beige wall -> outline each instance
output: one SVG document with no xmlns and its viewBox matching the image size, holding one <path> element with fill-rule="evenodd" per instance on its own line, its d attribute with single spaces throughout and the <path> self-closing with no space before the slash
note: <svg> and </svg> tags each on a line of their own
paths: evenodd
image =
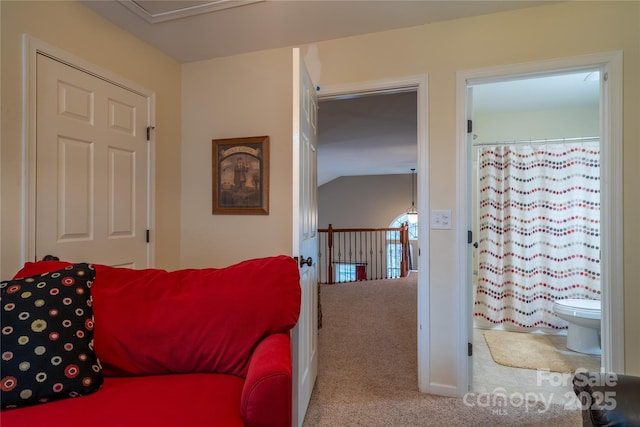
<svg viewBox="0 0 640 427">
<path fill-rule="evenodd" d="M 640 374 L 640 314 L 633 305 L 640 300 L 640 264 L 635 261 L 640 235 L 635 219 L 640 216 L 640 197 L 633 183 L 640 182 L 640 131 L 638 127 L 640 110 L 640 2 L 564 2 L 558 4 L 316 43 L 321 65 L 319 87 L 424 74 L 429 75 L 429 204 L 436 209 L 456 208 L 456 71 L 619 50 L 624 52 L 624 144 L 625 284 L 625 352 L 627 372 Z M 183 89 L 184 117 L 183 138 L 182 261 L 183 265 L 225 264 L 242 258 L 290 249 L 288 223 L 290 216 L 290 117 L 288 78 L 287 49 L 255 53 L 185 65 L 183 69 Z M 210 138 L 247 136 L 266 133 L 273 138 L 272 173 L 272 208 L 270 217 L 223 217 L 210 215 Z M 430 380 L 433 385 L 452 388 L 457 384 L 456 348 L 458 310 L 455 231 L 439 230 L 430 234 L 430 318 L 433 325 L 430 338 Z"/>
<path fill-rule="evenodd" d="M 384 228 L 410 207 L 412 198 L 412 175 L 384 175 L 340 177 L 318 188 L 318 214 L 319 228 L 327 228 L 330 223 L 335 228 Z"/>
<path fill-rule="evenodd" d="M 183 106 L 182 193 L 183 218 L 181 232 L 181 263 L 182 267 L 224 266 L 249 258 L 281 254 L 292 254 L 292 62 L 292 49 L 278 49 L 187 64 L 183 66 Z M 257 136 L 270 136 L 270 204 L 269 215 L 212 215 L 212 139 Z"/>
<path fill-rule="evenodd" d="M 556 4 L 517 11 L 444 22 L 405 29 L 317 43 L 322 72 L 319 85 L 324 86 L 423 74 L 429 75 L 429 202 L 432 207 L 441 209 L 454 208 L 456 204 L 456 71 L 619 50 L 624 54 L 624 240 L 625 343 L 626 372 L 640 374 L 640 314 L 634 304 L 640 300 L 640 265 L 637 261 L 637 248 L 640 243 L 640 231 L 636 220 L 640 215 L 640 196 L 635 183 L 640 182 L 640 129 L 640 83 L 637 78 L 640 73 L 640 2 L 565 2 Z M 454 230 L 431 233 L 430 252 L 430 320 L 439 327 L 431 329 L 430 344 L 431 383 L 453 387 L 457 383 L 455 350 L 458 333 L 452 326 L 459 315 L 456 291 L 456 252 Z"/>
<path fill-rule="evenodd" d="M 168 269 L 177 268 L 179 260 L 180 183 L 181 179 L 180 150 L 181 108 L 180 88 L 181 67 L 177 62 L 105 20 L 77 2 L 37 1 L 4 1 L 0 2 L 1 14 L 2 131 L 1 136 L 2 164 L 1 179 L 2 219 L 1 230 L 2 257 L 0 267 L 3 278 L 12 276 L 21 266 L 22 185 L 22 100 L 22 34 L 26 33 L 46 43 L 96 65 L 155 92 L 157 101 L 156 122 L 156 231 L 156 265 Z"/>
<path fill-rule="evenodd" d="M 599 109 L 596 105 L 583 107 L 520 111 L 513 111 L 494 113 L 479 113 L 474 115 L 474 143 L 493 142 L 505 142 L 519 140 L 568 138 L 598 136 L 600 132 L 599 127 Z"/>
</svg>

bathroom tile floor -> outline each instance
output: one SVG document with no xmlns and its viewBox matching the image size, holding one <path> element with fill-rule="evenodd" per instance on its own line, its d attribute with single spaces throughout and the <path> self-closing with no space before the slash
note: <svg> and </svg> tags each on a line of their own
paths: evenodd
<svg viewBox="0 0 640 427">
<path fill-rule="evenodd" d="M 473 355 L 473 379 L 471 391 L 478 393 L 501 393 L 516 400 L 522 395 L 528 400 L 536 400 L 546 403 L 553 403 L 565 405 L 569 409 L 575 409 L 577 401 L 572 389 L 571 379 L 573 375 L 546 372 L 528 369 L 513 368 L 497 364 L 492 357 L 483 335 L 484 330 L 476 328 L 474 332 Z M 556 347 L 567 359 L 574 368 L 599 372 L 601 364 L 600 356 L 592 356 L 571 351 L 566 348 L 566 335 L 561 335 L 546 335 Z"/>
</svg>

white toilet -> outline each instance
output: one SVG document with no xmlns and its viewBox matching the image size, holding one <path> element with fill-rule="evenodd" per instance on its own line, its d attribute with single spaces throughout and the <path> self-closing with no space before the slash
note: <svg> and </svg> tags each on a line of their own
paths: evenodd
<svg viewBox="0 0 640 427">
<path fill-rule="evenodd" d="M 601 301 L 597 300 L 577 299 L 564 299 L 562 300 L 556 300 L 553 306 L 555 314 L 569 324 L 567 335 L 567 348 L 574 351 L 582 353 L 597 355 L 601 355 L 600 336 Z"/>
</svg>

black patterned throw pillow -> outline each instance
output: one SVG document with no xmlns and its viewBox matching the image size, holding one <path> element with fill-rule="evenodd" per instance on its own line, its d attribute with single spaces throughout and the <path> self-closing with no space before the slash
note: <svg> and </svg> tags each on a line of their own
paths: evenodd
<svg viewBox="0 0 640 427">
<path fill-rule="evenodd" d="M 90 290 L 95 276 L 93 265 L 83 263 L 73 265 L 61 270 L 40 275 L 0 283 L 1 343 L 2 356 L 0 377 L 1 405 L 2 409 L 36 404 L 64 398 L 85 395 L 96 391 L 101 387 L 103 380 L 101 367 L 93 349 L 93 314 Z"/>
</svg>

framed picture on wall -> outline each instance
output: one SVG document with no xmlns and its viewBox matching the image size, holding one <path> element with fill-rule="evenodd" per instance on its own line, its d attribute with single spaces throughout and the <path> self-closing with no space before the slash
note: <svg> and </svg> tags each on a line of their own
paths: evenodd
<svg viewBox="0 0 640 427">
<path fill-rule="evenodd" d="M 258 136 L 256 137 L 249 137 L 212 140 L 213 166 L 213 214 L 234 214 L 265 215 L 269 214 L 269 136 Z"/>
</svg>

